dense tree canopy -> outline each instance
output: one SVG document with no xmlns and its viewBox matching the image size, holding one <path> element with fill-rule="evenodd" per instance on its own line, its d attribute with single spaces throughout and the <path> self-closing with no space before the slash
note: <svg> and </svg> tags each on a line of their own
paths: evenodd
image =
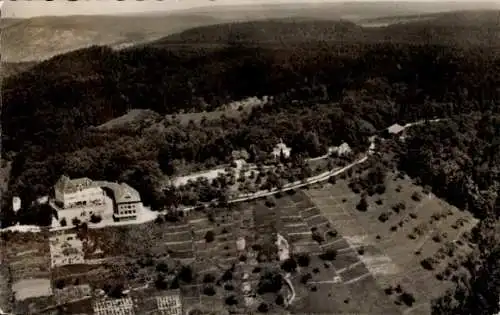
<svg viewBox="0 0 500 315">
<path fill-rule="evenodd" d="M 280 137 L 291 146 L 294 152 L 312 156 L 322 154 L 327 146 L 346 141 L 355 147 L 365 147 L 367 136 L 395 122 L 413 121 L 424 118 L 443 117 L 478 110 L 497 110 L 499 61 L 477 51 L 434 46 L 415 46 L 387 44 L 345 46 L 340 52 L 324 44 L 307 50 L 267 49 L 232 47 L 213 51 L 184 53 L 146 47 L 116 52 L 106 48 L 95 47 L 55 57 L 5 81 L 3 97 L 3 150 L 19 152 L 14 162 L 10 191 L 29 199 L 46 193 L 63 171 L 71 175 L 113 180 L 126 180 L 139 187 L 149 201 L 160 202 L 162 193 L 157 186 L 163 174 L 174 175 L 181 169 L 192 170 L 189 165 L 204 167 L 227 162 L 232 150 L 245 149 L 254 153 L 266 153 Z M 225 118 L 184 126 L 170 119 L 138 129 L 103 131 L 89 128 L 125 113 L 131 108 L 148 108 L 164 114 L 216 109 L 221 103 L 255 95 L 272 95 L 275 99 L 266 106 L 240 118 Z M 483 130 L 484 137 L 491 137 L 491 130 Z"/>
</svg>

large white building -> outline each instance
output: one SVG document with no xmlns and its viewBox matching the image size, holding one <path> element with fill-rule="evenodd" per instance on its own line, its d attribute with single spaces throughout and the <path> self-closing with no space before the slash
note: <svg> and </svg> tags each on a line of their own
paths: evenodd
<svg viewBox="0 0 500 315">
<path fill-rule="evenodd" d="M 104 204 L 105 200 L 105 194 L 101 187 L 100 187 L 94 182 L 88 178 L 71 179 L 63 174 L 55 185 L 55 204 L 59 207 L 64 209 L 80 207 L 95 206 Z"/>
</svg>

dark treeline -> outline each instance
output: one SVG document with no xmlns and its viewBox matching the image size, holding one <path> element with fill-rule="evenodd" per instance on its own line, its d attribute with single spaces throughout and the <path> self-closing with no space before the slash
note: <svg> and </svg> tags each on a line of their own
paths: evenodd
<svg viewBox="0 0 500 315">
<path fill-rule="evenodd" d="M 40 144 L 57 135 L 67 136 L 90 125 L 97 125 L 123 114 L 130 108 L 146 108 L 165 114 L 187 111 L 211 110 L 228 101 L 253 96 L 286 94 L 289 99 L 323 98 L 329 101 L 340 101 L 348 90 L 355 90 L 357 99 L 392 101 L 408 116 L 399 118 L 413 119 L 420 115 L 426 102 L 438 114 L 475 107 L 482 110 L 498 99 L 498 60 L 476 51 L 454 49 L 436 46 L 399 46 L 387 44 L 345 47 L 340 51 L 325 44 L 315 48 L 290 50 L 272 49 L 229 48 L 204 54 L 200 52 L 186 56 L 159 49 L 145 48 L 116 52 L 106 48 L 91 48 L 56 57 L 14 77 L 10 77 L 4 81 L 2 123 L 4 130 L 3 150 L 21 150 L 21 144 Z M 450 103 L 450 108 L 432 107 L 432 103 Z M 59 147 L 53 143 L 54 152 L 73 147 Z"/>
<path fill-rule="evenodd" d="M 411 21 L 405 20 L 405 17 L 400 17 L 400 23 L 394 23 L 385 27 L 364 27 L 345 20 L 335 21 L 324 19 L 315 20 L 297 17 L 259 21 L 251 21 L 231 23 L 192 28 L 183 32 L 171 35 L 157 41 L 155 45 L 204 44 L 241 44 L 270 45 L 277 43 L 288 45 L 299 45 L 305 42 L 315 42 L 322 41 L 346 43 L 375 43 L 386 42 L 411 43 L 420 42 L 428 44 L 440 44 L 465 46 L 474 45 L 485 45 L 489 46 L 498 41 L 496 35 L 500 11 L 474 11 L 452 12 L 422 15 Z M 379 22 L 384 23 L 384 17 Z M 397 20 L 398 16 L 392 19 Z"/>
<path fill-rule="evenodd" d="M 404 146 L 400 161 L 402 168 L 413 177 L 417 177 L 423 184 L 431 186 L 436 194 L 442 196 L 459 208 L 469 210 L 477 217 L 482 219 L 495 217 L 500 214 L 495 212 L 494 206 L 496 194 L 500 188 L 500 115 L 488 111 L 478 114 L 453 116 L 450 120 L 414 127 L 410 132 L 410 137 Z"/>
</svg>

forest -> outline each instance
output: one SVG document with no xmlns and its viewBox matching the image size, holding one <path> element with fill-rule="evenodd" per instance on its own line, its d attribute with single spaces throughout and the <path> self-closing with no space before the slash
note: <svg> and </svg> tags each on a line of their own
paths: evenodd
<svg viewBox="0 0 500 315">
<path fill-rule="evenodd" d="M 130 181 L 140 187 L 147 203 L 157 203 L 163 193 L 157 189 L 164 172 L 173 177 L 178 169 L 227 163 L 232 150 L 245 149 L 250 152 L 268 152 L 280 137 L 297 152 L 310 156 L 321 155 L 327 146 L 346 141 L 355 148 L 365 147 L 368 136 L 392 124 L 473 112 L 498 111 L 500 61 L 495 56 L 480 48 L 463 49 L 432 45 L 411 45 L 392 43 L 357 45 L 337 47 L 324 43 L 306 51 L 299 49 L 253 48 L 234 46 L 212 50 L 197 49 L 189 53 L 148 47 L 117 51 L 102 47 L 94 47 L 55 57 L 4 81 L 2 124 L 3 152 L 14 161 L 7 196 L 18 195 L 27 201 L 46 194 L 63 171 L 73 176 L 86 176 L 111 180 L 120 179 Z M 150 109 L 162 115 L 215 109 L 231 100 L 272 94 L 273 102 L 238 118 L 226 118 L 183 126 L 173 121 L 160 119 L 156 125 L 127 130 L 103 131 L 92 128 L 135 108 Z"/>
<path fill-rule="evenodd" d="M 325 41 L 296 46 L 250 47 L 235 42 L 218 48 L 169 49 L 158 44 L 117 51 L 103 47 L 93 47 L 58 56 L 4 79 L 2 115 L 2 155 L 13 162 L 8 191 L 2 197 L 2 227 L 18 222 L 29 224 L 47 224 L 46 208 L 29 205 L 39 196 L 50 194 L 53 185 L 62 173 L 75 177 L 81 176 L 110 181 L 125 181 L 138 189 L 145 203 L 158 210 L 171 203 L 175 195 L 163 185 L 165 179 L 191 171 L 228 163 L 234 150 L 247 150 L 251 160 L 258 163 L 280 138 L 292 147 L 293 154 L 305 157 L 321 156 L 328 147 L 346 141 L 358 152 L 366 150 L 369 136 L 395 123 L 402 124 L 423 119 L 446 118 L 442 123 L 417 127 L 398 149 L 399 168 L 434 190 L 438 195 L 463 209 L 467 209 L 483 220 L 475 232 L 475 241 L 488 251 L 475 251 L 467 267 L 471 276 L 434 305 L 436 314 L 469 314 L 479 300 L 485 312 L 498 309 L 498 297 L 490 289 L 500 283 L 498 260 L 498 242 L 491 231 L 495 229 L 499 210 L 500 128 L 499 124 L 500 60 L 489 47 L 439 45 L 423 41 L 410 44 L 404 41 L 339 43 Z M 273 100 L 262 108 L 255 108 L 248 114 L 183 124 L 164 115 L 216 110 L 225 103 L 253 96 L 273 96 Z M 131 109 L 148 109 L 160 114 L 147 124 L 132 125 L 128 128 L 104 130 L 94 127 L 127 113 Z M 11 207 L 11 196 L 20 196 L 26 206 L 14 217 Z"/>
</svg>

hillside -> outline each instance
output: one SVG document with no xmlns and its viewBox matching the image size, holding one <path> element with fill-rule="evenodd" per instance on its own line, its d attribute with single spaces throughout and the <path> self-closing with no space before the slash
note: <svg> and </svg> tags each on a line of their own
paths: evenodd
<svg viewBox="0 0 500 315">
<path fill-rule="evenodd" d="M 3 78 L 28 70 L 33 66 L 36 65 L 36 62 L 18 62 L 12 63 L 6 62 L 2 62 L 1 65 L 1 69 L 0 74 L 1 78 Z"/>
<path fill-rule="evenodd" d="M 209 16 L 185 15 L 171 15 L 151 16 L 76 16 L 54 17 L 40 17 L 28 19 L 2 19 L 0 24 L 2 33 L 2 61 L 7 62 L 15 62 L 30 61 L 50 58 L 55 55 L 94 45 L 111 45 L 119 47 L 156 39 L 197 26 L 214 24 L 219 21 Z"/>
<path fill-rule="evenodd" d="M 45 59 L 58 54 L 93 45 L 111 45 L 117 48 L 154 40 L 195 27 L 229 22 L 291 18 L 302 18 L 318 20 L 346 20 L 354 22 L 388 16 L 400 16 L 425 14 L 455 10 L 498 9 L 498 4 L 481 2 L 473 3 L 432 3 L 410 2 L 399 3 L 381 2 L 313 3 L 281 3 L 277 5 L 265 4 L 232 6 L 215 2 L 209 7 L 198 7 L 171 13 L 165 12 L 116 16 L 94 16 L 40 17 L 29 19 L 2 19 L 0 25 L 3 40 L 2 55 L 4 62 L 19 62 Z"/>
<path fill-rule="evenodd" d="M 458 25 L 467 26 L 483 26 L 487 25 L 492 26 L 497 25 L 500 18 L 500 11 L 496 10 L 480 10 L 458 11 L 459 10 L 451 12 L 428 13 L 394 16 L 387 16 L 372 18 L 362 19 L 356 22 L 361 25 L 389 25 L 401 23 L 423 22 L 438 26 L 460 26 Z M 418 25 L 423 23 L 414 23 Z"/>
<path fill-rule="evenodd" d="M 282 45 L 320 41 L 349 43 L 364 42 L 423 43 L 473 45 L 481 45 L 485 44 L 498 45 L 500 27 L 498 23 L 500 19 L 500 11 L 465 11 L 458 12 L 371 19 L 362 20 L 356 23 L 343 20 L 315 20 L 305 17 L 286 18 L 280 19 L 221 24 L 203 27 L 198 27 L 176 34 L 171 35 L 154 42 L 158 47 L 182 44 L 228 44 L 232 43 L 249 44 L 265 44 Z"/>
<path fill-rule="evenodd" d="M 284 44 L 297 43 L 299 44 L 310 41 L 325 41 L 338 40 L 346 36 L 353 40 L 361 40 L 364 35 L 365 31 L 354 23 L 348 21 L 314 20 L 303 17 L 258 21 L 254 21 L 222 24 L 204 27 L 199 27 L 166 37 L 153 43 L 159 46 L 179 43 L 186 44 L 230 44 L 234 43 L 257 44 Z"/>
</svg>

